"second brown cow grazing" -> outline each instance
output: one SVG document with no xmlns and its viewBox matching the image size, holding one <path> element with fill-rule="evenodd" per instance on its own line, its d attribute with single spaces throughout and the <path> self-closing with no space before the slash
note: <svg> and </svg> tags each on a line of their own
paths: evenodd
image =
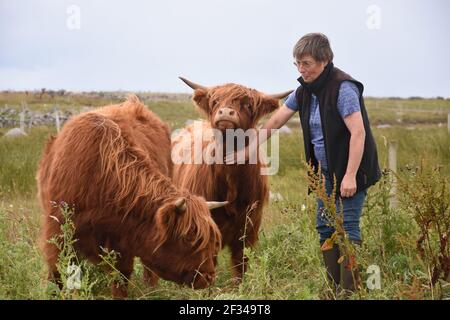
<svg viewBox="0 0 450 320">
<path fill-rule="evenodd" d="M 216 257 L 221 239 L 219 230 L 211 217 L 207 202 L 200 196 L 191 195 L 188 191 L 176 187 L 169 178 L 172 170 L 169 128 L 142 104 L 135 95 L 122 104 L 109 106 L 75 116 L 67 122 L 57 137 L 49 140 L 42 156 L 37 177 L 40 203 L 43 210 L 42 232 L 43 249 L 49 269 L 49 278 L 61 284 L 57 266 L 59 249 L 47 241 L 61 234 L 62 213 L 51 202 L 65 202 L 74 207 L 73 222 L 75 226 L 75 240 L 74 247 L 77 253 L 95 263 L 100 262 L 101 247 L 116 251 L 120 254 L 116 267 L 128 280 L 133 270 L 133 259 L 138 256 L 145 266 L 162 278 L 202 289 L 214 282 Z M 126 284 L 116 284 L 111 288 L 115 297 L 127 296 Z M 215 203 L 211 208 L 220 204 Z"/>
<path fill-rule="evenodd" d="M 220 229 L 224 246 L 228 246 L 231 250 L 231 262 L 234 279 L 240 281 L 247 267 L 247 258 L 243 255 L 244 247 L 253 246 L 257 241 L 264 206 L 268 200 L 269 191 L 267 176 L 261 174 L 261 170 L 264 165 L 259 157 L 255 163 L 226 165 L 222 163 L 176 163 L 174 167 L 173 180 L 175 184 L 207 199 L 216 199 L 220 201 L 229 201 L 227 206 L 212 211 L 213 217 Z M 229 84 L 208 88 L 194 83 L 185 79 L 181 79 L 195 90 L 193 100 L 202 112 L 206 113 L 207 119 L 200 126 L 190 125 L 172 140 L 172 156 L 181 150 L 190 149 L 196 152 L 194 144 L 200 143 L 202 155 L 213 144 L 218 144 L 227 150 L 226 141 L 219 142 L 214 134 L 208 133 L 208 129 L 216 129 L 221 132 L 226 133 L 238 129 L 246 130 L 254 128 L 260 118 L 276 110 L 279 106 L 279 99 L 286 97 L 290 92 L 269 96 L 252 89 L 236 84 Z"/>
</svg>

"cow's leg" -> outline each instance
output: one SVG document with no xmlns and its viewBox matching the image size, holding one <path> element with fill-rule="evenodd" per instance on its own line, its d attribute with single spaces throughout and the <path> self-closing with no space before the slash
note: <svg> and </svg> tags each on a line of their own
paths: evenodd
<svg viewBox="0 0 450 320">
<path fill-rule="evenodd" d="M 61 276 L 55 265 L 54 269 L 52 266 L 51 270 L 49 266 L 48 276 L 48 280 L 58 285 L 59 289 L 61 290 L 63 289 L 63 285 L 61 280 Z"/>
<path fill-rule="evenodd" d="M 47 262 L 48 266 L 48 278 L 47 276 L 48 281 L 55 283 L 59 288 L 61 291 L 63 288 L 63 284 L 61 279 L 61 275 L 57 269 L 56 264 L 56 263 L 51 262 Z"/>
<path fill-rule="evenodd" d="M 158 283 L 159 277 L 148 267 L 144 264 L 143 265 L 144 270 L 143 273 L 143 279 L 145 283 L 152 287 L 155 287 Z"/>
<path fill-rule="evenodd" d="M 111 286 L 112 296 L 116 299 L 123 299 L 128 297 L 127 286 L 128 288 L 128 282 L 132 273 L 133 269 L 133 256 L 123 256 L 118 259 L 116 266 L 118 270 L 122 274 L 122 279 L 113 281 L 112 288 Z"/>
<path fill-rule="evenodd" d="M 49 242 L 45 240 L 45 242 L 43 245 L 43 249 L 44 255 L 48 268 L 48 280 L 58 285 L 58 286 L 62 290 L 63 286 L 61 279 L 61 276 L 57 268 L 58 259 L 60 251 L 56 245 Z"/>
<path fill-rule="evenodd" d="M 249 258 L 244 255 L 244 250 L 242 246 L 242 242 L 238 242 L 238 243 L 231 247 L 231 261 L 233 280 L 236 283 L 240 283 L 242 280 L 244 274 L 247 270 L 248 259 Z"/>
</svg>

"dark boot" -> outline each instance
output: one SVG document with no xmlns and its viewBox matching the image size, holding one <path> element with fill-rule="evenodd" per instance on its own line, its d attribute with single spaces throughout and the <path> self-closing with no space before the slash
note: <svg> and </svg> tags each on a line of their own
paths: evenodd
<svg viewBox="0 0 450 320">
<path fill-rule="evenodd" d="M 340 272 L 340 265 L 338 264 L 338 260 L 340 256 L 340 252 L 338 244 L 334 244 L 332 249 L 324 251 L 322 251 L 324 263 L 327 271 L 327 276 L 329 284 L 333 289 L 335 295 L 336 294 L 339 286 L 341 277 Z M 321 247 L 323 243 L 322 241 Z"/>
<path fill-rule="evenodd" d="M 346 256 L 340 266 L 341 278 L 341 286 L 345 295 L 349 295 L 359 289 L 360 285 L 360 277 L 355 255 L 350 257 Z M 361 246 L 361 241 L 352 241 L 350 242 L 354 245 Z"/>
</svg>

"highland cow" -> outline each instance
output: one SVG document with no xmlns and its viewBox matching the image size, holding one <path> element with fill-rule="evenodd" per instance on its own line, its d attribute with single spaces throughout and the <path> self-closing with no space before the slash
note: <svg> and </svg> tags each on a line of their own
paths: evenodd
<svg viewBox="0 0 450 320">
<path fill-rule="evenodd" d="M 218 203 L 208 203 L 200 196 L 193 195 L 173 184 L 170 178 L 172 171 L 170 136 L 169 128 L 140 102 L 136 96 L 130 96 L 126 102 L 118 105 L 112 105 L 78 115 L 70 119 L 59 134 L 48 141 L 41 160 L 37 176 L 39 200 L 43 211 L 42 234 L 42 246 L 49 269 L 49 278 L 61 285 L 57 264 L 59 251 L 58 246 L 47 241 L 61 234 L 61 225 L 64 219 L 59 209 L 51 204 L 65 202 L 74 208 L 72 219 L 75 227 L 74 248 L 78 254 L 94 263 L 101 262 L 102 247 L 119 253 L 116 267 L 127 280 L 132 274 L 134 257 L 139 257 L 146 268 L 162 278 L 197 288 L 203 288 L 214 283 L 216 256 L 221 244 L 220 232 L 212 218 L 209 209 L 222 205 Z M 127 281 L 112 285 L 113 297 L 127 297 Z"/>
<path fill-rule="evenodd" d="M 269 191 L 267 175 L 261 175 L 261 169 L 265 166 L 260 154 L 254 163 L 246 162 L 242 164 L 206 163 L 174 163 L 173 181 L 176 185 L 206 199 L 215 199 L 229 202 L 226 206 L 212 211 L 213 218 L 219 227 L 221 232 L 223 245 L 231 248 L 231 261 L 234 280 L 240 281 L 247 268 L 247 257 L 243 256 L 244 247 L 252 246 L 257 242 L 263 209 L 268 200 Z M 194 90 L 193 100 L 198 107 L 207 116 L 207 121 L 203 121 L 202 125 L 196 128 L 195 124 L 187 127 L 177 136 L 172 138 L 172 157 L 180 150 L 191 150 L 196 148 L 185 148 L 187 144 L 196 144 L 200 138 L 201 152 L 205 153 L 212 144 L 223 146 L 222 155 L 228 150 L 227 139 L 217 142 L 217 134 L 207 133 L 209 129 L 215 129 L 225 134 L 241 129 L 245 132 L 250 129 L 255 129 L 259 119 L 279 108 L 279 100 L 287 96 L 291 91 L 274 95 L 266 95 L 255 90 L 236 84 L 228 84 L 208 88 L 194 83 L 188 80 L 180 78 Z"/>
</svg>

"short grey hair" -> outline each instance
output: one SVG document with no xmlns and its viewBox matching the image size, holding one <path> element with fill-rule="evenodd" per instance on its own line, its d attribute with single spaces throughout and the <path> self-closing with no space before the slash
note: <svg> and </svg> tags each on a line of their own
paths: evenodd
<svg viewBox="0 0 450 320">
<path fill-rule="evenodd" d="M 328 38 L 324 34 L 320 33 L 309 33 L 300 38 L 300 39 L 295 45 L 293 51 L 293 55 L 295 59 L 300 59 L 306 55 L 311 55 L 316 61 L 323 62 L 332 62 L 334 55 L 332 50 Z"/>
</svg>

